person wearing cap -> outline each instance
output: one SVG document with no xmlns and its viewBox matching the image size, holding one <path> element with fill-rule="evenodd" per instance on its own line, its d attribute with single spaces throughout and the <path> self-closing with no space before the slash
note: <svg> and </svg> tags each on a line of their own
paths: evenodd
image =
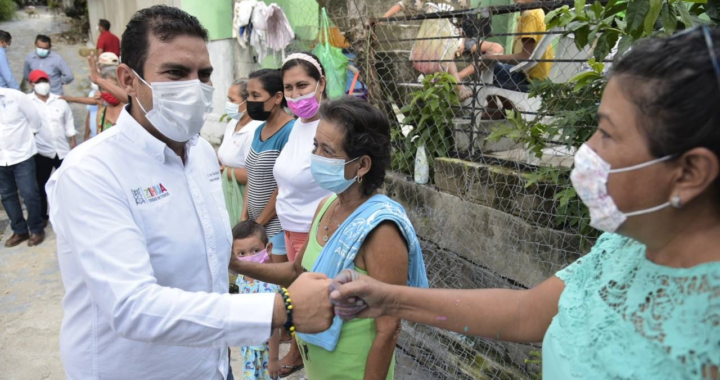
<svg viewBox="0 0 720 380">
<path fill-rule="evenodd" d="M 12 89 L 0 88 L 0 146 L 0 196 L 2 204 L 10 219 L 13 234 L 5 243 L 5 247 L 14 247 L 25 241 L 29 240 L 28 245 L 33 246 L 40 244 L 44 239 L 44 227 L 41 215 L 41 204 L 35 170 L 35 162 L 33 158 L 37 151 L 33 135 L 41 129 L 41 119 L 32 104 L 22 92 Z M 25 219 L 18 195 L 22 196 L 27 212 L 27 219 Z"/>
<path fill-rule="evenodd" d="M 41 70 L 47 73 L 50 79 L 51 87 L 50 92 L 57 95 L 64 95 L 63 86 L 71 83 L 75 79 L 72 71 L 65 60 L 59 55 L 51 50 L 52 46 L 50 37 L 43 35 L 37 35 L 35 43 L 36 49 L 26 57 L 24 65 L 24 72 L 23 76 L 25 80 L 29 81 L 29 74 L 35 70 Z"/>
<path fill-rule="evenodd" d="M 107 52 L 114 54 L 116 59 L 120 54 L 120 42 L 119 38 L 110 32 L 111 25 L 109 21 L 104 19 L 100 19 L 97 28 L 100 33 L 97 43 L 97 52 L 100 57 L 102 57 L 102 54 Z"/>
<path fill-rule="evenodd" d="M 46 72 L 39 70 L 34 70 L 29 76 L 33 92 L 27 95 L 37 111 L 42 121 L 42 127 L 35 136 L 35 140 L 38 152 L 35 156 L 36 176 L 39 190 L 41 205 L 41 215 L 47 224 L 48 218 L 47 194 L 44 188 L 47 183 L 53 170 L 59 168 L 63 160 L 76 144 L 75 136 L 77 132 L 74 126 L 74 119 L 68 103 L 50 92 L 50 78 Z"/>
<path fill-rule="evenodd" d="M 7 52 L 12 42 L 12 36 L 6 31 L 0 29 L 0 88 L 10 88 L 14 89 L 19 90 L 19 86 L 12 73 L 7 58 Z"/>
<path fill-rule="evenodd" d="M 98 58 L 98 64 L 101 69 L 104 67 L 109 66 L 116 66 L 119 64 L 119 60 L 118 55 L 112 52 L 107 52 L 100 54 Z"/>
</svg>

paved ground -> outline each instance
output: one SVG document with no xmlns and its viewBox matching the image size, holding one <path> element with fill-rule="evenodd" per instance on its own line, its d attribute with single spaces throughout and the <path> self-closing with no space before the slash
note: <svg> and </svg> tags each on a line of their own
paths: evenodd
<svg viewBox="0 0 720 380">
<path fill-rule="evenodd" d="M 64 293 L 57 260 L 56 238 L 51 226 L 47 230 L 47 239 L 41 246 L 30 248 L 23 244 L 11 249 L 4 248 L 4 241 L 12 234 L 6 214 L 0 206 L 0 380 L 64 379 L 64 375 L 59 350 L 59 333 L 62 317 L 62 300 Z M 19 82 L 22 78 L 23 62 L 26 55 L 34 49 L 34 41 L 37 34 L 57 35 L 68 28 L 67 19 L 53 17 L 40 7 L 41 18 L 28 19 L 24 14 L 19 14 L 19 19 L 11 22 L 0 23 L 0 29 L 9 31 L 14 38 L 8 57 L 15 77 Z M 65 58 L 75 74 L 75 81 L 65 88 L 65 94 L 75 96 L 84 96 L 89 90 L 88 69 L 85 59 L 79 55 L 80 45 L 68 45 L 61 43 L 59 39 L 53 37 L 53 50 Z M 72 105 L 76 127 L 82 137 L 86 113 L 85 106 Z M 233 350 L 233 366 L 235 374 L 240 374 L 242 365 L 238 361 L 237 350 Z M 302 379 L 298 374 L 287 379 Z M 281 353 L 285 352 L 289 346 L 283 345 Z"/>
<path fill-rule="evenodd" d="M 64 44 L 57 35 L 69 29 L 68 18 L 59 16 L 54 17 L 45 11 L 45 7 L 38 7 L 39 18 L 28 19 L 23 12 L 18 12 L 18 20 L 7 22 L 0 22 L 0 29 L 7 31 L 13 36 L 12 45 L 7 55 L 14 77 L 19 83 L 22 79 L 24 61 L 26 56 L 35 49 L 35 37 L 39 34 L 49 35 L 53 41 L 52 48 L 54 52 L 62 56 L 73 70 L 75 79 L 71 84 L 64 86 L 65 94 L 71 96 L 86 96 L 90 90 L 90 82 L 88 78 L 89 71 L 86 59 L 80 56 L 79 52 L 83 45 L 72 45 Z M 75 121 L 75 125 L 80 138 L 77 142 L 82 141 L 87 111 L 84 105 L 71 104 Z"/>
</svg>

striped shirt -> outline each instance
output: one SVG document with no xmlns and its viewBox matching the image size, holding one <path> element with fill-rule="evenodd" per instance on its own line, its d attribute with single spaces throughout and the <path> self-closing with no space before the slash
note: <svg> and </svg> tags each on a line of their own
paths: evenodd
<svg viewBox="0 0 720 380">
<path fill-rule="evenodd" d="M 258 127 L 254 135 L 249 153 L 246 159 L 246 168 L 248 177 L 247 188 L 247 205 L 250 220 L 256 220 L 265 208 L 277 186 L 273 173 L 273 168 L 277 159 L 287 142 L 296 120 L 291 120 L 272 136 L 265 141 L 261 141 L 261 133 L 265 126 L 265 123 Z M 282 228 L 277 215 L 264 226 L 268 237 L 272 237 L 281 232 Z"/>
</svg>

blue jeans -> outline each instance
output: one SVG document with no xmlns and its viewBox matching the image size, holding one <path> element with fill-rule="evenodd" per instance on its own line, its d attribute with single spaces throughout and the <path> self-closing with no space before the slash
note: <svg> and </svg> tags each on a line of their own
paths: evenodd
<svg viewBox="0 0 720 380">
<path fill-rule="evenodd" d="M 507 90 L 523 92 L 528 92 L 529 81 L 527 76 L 523 71 L 509 72 L 513 65 L 497 63 L 494 66 L 494 81 L 496 86 Z"/>
<path fill-rule="evenodd" d="M 41 203 L 36 175 L 35 159 L 31 157 L 28 159 L 15 165 L 5 166 L 0 166 L 0 196 L 2 200 L 2 204 L 10 218 L 12 231 L 16 234 L 41 233 L 44 229 L 44 223 L 41 214 Z M 28 215 L 27 222 L 24 217 L 18 194 L 18 190 L 24 201 Z"/>
</svg>

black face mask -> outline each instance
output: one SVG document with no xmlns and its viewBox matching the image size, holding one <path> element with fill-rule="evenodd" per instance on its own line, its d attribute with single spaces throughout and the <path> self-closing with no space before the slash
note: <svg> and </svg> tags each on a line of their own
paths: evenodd
<svg viewBox="0 0 720 380">
<path fill-rule="evenodd" d="M 272 111 L 265 111 L 264 106 L 267 101 L 253 101 L 247 100 L 247 112 L 250 117 L 254 120 L 261 121 L 266 121 L 271 115 Z M 268 100 L 274 99 L 272 97 Z M 275 108 L 273 105 L 273 109 Z"/>
</svg>

